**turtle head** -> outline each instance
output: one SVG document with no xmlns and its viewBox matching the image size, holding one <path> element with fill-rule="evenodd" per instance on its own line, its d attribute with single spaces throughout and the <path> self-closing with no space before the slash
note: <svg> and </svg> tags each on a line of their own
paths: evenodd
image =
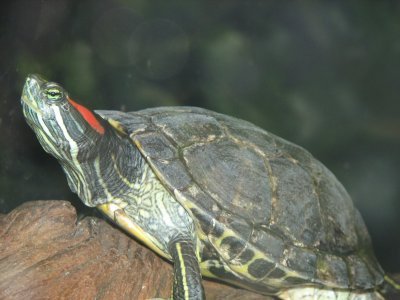
<svg viewBox="0 0 400 300">
<path fill-rule="evenodd" d="M 26 80 L 21 99 L 24 115 L 29 125 L 35 132 L 44 150 L 59 159 L 70 159 L 80 152 L 80 156 L 89 155 L 93 145 L 105 134 L 106 128 L 103 119 L 90 110 L 72 100 L 65 89 L 57 83 L 47 81 L 37 75 L 29 75 Z"/>
<path fill-rule="evenodd" d="M 129 138 L 121 134 L 105 120 L 97 114 L 72 100 L 65 89 L 56 83 L 47 81 L 37 75 L 29 75 L 26 80 L 21 99 L 24 115 L 27 122 L 37 135 L 38 139 L 44 150 L 53 156 L 60 162 L 67 177 L 71 190 L 76 193 L 87 206 L 96 206 L 109 201 L 113 197 L 118 197 L 123 193 L 129 193 L 129 188 L 120 177 L 132 180 L 137 177 L 136 171 L 138 162 L 140 162 L 138 151 L 133 145 Z"/>
</svg>

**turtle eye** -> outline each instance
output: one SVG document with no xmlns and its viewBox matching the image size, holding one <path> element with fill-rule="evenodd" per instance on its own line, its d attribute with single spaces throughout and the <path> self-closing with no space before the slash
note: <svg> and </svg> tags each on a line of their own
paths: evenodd
<svg viewBox="0 0 400 300">
<path fill-rule="evenodd" d="M 47 88 L 44 93 L 48 100 L 52 102 L 56 102 L 62 100 L 64 97 L 63 93 L 60 89 L 56 88 Z"/>
</svg>

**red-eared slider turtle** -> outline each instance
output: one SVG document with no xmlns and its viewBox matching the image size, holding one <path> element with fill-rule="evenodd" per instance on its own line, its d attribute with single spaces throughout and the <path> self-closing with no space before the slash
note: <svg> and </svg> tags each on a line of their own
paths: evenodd
<svg viewBox="0 0 400 300">
<path fill-rule="evenodd" d="M 61 86 L 32 74 L 27 79 L 21 96 L 24 115 L 46 152 L 57 158 L 66 174 L 70 188 L 90 207 L 97 207 L 125 230 L 140 240 L 153 250 L 174 263 L 173 299 L 204 299 L 204 293 L 201 282 L 201 274 L 264 294 L 271 294 L 286 299 L 378 299 L 388 280 L 373 254 L 369 235 L 362 219 L 346 191 L 331 172 L 307 151 L 248 122 L 204 109 L 189 107 L 163 107 L 128 113 L 116 111 L 92 111 L 73 101 Z"/>
</svg>

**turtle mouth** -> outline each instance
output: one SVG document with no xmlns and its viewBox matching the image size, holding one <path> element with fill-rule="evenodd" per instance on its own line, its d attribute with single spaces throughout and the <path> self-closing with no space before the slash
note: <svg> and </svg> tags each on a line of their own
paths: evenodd
<svg viewBox="0 0 400 300">
<path fill-rule="evenodd" d="M 30 101 L 26 95 L 22 95 L 21 100 L 22 103 L 24 108 L 27 106 L 28 106 L 30 110 L 34 111 L 36 114 L 41 116 L 42 114 L 42 112 L 38 109 L 40 108 L 35 107 L 35 106 L 34 102 Z M 25 104 L 27 105 L 24 105 Z"/>
<path fill-rule="evenodd" d="M 36 99 L 40 93 L 40 80 L 38 76 L 34 75 L 29 75 L 26 80 L 23 90 L 21 98 L 21 102 L 23 105 L 24 109 L 28 108 L 35 113 L 40 116 L 44 115 L 43 114 L 43 113 L 38 106 L 37 102 L 33 99 Z"/>
</svg>

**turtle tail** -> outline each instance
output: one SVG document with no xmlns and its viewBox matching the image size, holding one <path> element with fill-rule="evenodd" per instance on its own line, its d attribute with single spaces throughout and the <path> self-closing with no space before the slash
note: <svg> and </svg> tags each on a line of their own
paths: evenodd
<svg viewBox="0 0 400 300">
<path fill-rule="evenodd" d="M 395 281 L 394 279 L 387 275 L 385 275 L 384 278 L 384 282 L 380 290 L 380 292 L 386 297 L 384 298 L 388 300 L 393 299 L 400 299 L 400 283 Z"/>
</svg>

